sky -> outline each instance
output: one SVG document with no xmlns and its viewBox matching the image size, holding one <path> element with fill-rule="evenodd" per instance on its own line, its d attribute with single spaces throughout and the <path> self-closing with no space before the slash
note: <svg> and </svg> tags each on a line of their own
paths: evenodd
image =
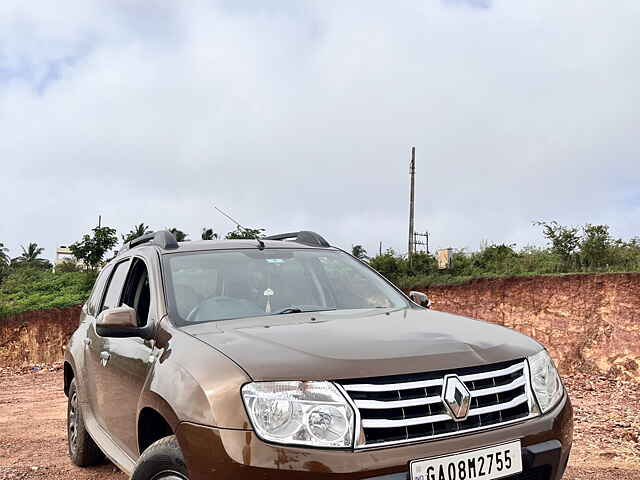
<svg viewBox="0 0 640 480">
<path fill-rule="evenodd" d="M 416 231 L 429 231 L 431 247 L 477 250 L 482 242 L 544 245 L 536 220 L 557 220 L 564 224 L 607 223 L 616 237 L 628 238 L 640 235 L 640 8 L 638 0 L 518 0 L 288 1 L 238 0 L 177 2 L 128 0 L 44 2 L 4 0 L 0 3 L 0 241 L 17 257 L 21 245 L 36 241 L 52 259 L 56 246 L 71 244 L 96 225 L 98 218 L 122 234 L 141 221 L 155 229 L 178 227 L 196 240 L 205 225 L 223 234 L 235 226 L 213 209 L 217 205 L 246 226 L 266 228 L 268 233 L 307 229 L 318 232 L 343 249 L 360 243 L 371 253 L 382 247 L 407 252 L 410 148 L 416 146 Z"/>
</svg>

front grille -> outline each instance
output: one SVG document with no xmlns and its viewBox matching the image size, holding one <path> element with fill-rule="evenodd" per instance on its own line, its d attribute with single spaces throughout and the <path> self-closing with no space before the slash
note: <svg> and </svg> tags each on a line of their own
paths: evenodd
<svg viewBox="0 0 640 480">
<path fill-rule="evenodd" d="M 365 437 L 356 443 L 360 447 L 413 441 L 449 435 L 502 425 L 527 418 L 533 414 L 528 375 L 528 368 L 524 360 L 448 371 L 338 381 L 359 411 L 359 422 Z M 471 393 L 471 402 L 468 416 L 463 420 L 456 420 L 443 402 L 443 387 L 446 375 L 457 375 Z"/>
</svg>

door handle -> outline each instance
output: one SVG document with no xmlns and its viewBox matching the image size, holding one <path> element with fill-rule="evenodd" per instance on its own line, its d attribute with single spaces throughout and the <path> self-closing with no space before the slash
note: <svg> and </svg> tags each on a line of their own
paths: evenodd
<svg viewBox="0 0 640 480">
<path fill-rule="evenodd" d="M 86 345 L 90 345 L 91 343 L 91 339 L 87 337 L 88 338 L 84 338 L 84 342 Z"/>
<path fill-rule="evenodd" d="M 102 351 L 100 354 L 101 362 L 102 366 L 105 367 L 106 367 L 108 362 L 110 358 L 110 353 L 106 351 Z"/>
</svg>

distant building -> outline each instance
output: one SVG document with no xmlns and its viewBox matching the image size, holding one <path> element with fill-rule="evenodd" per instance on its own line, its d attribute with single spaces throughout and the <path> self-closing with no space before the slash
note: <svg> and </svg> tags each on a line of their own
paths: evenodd
<svg viewBox="0 0 640 480">
<path fill-rule="evenodd" d="M 56 254 L 53 267 L 53 271 L 55 272 L 56 266 L 64 262 L 69 261 L 74 263 L 79 266 L 84 267 L 84 262 L 77 260 L 70 250 L 67 246 L 63 245 L 56 249 Z"/>
<path fill-rule="evenodd" d="M 442 270 L 451 268 L 453 253 L 452 247 L 447 249 L 441 249 L 437 251 L 438 268 Z"/>
<path fill-rule="evenodd" d="M 67 246 L 63 245 L 56 249 L 56 253 L 55 264 L 58 264 L 66 260 L 76 261 L 74 260 L 76 260 L 71 251 Z"/>
</svg>

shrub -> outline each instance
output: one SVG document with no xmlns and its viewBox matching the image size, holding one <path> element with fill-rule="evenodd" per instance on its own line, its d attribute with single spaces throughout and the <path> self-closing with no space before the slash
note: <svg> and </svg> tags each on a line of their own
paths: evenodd
<svg viewBox="0 0 640 480">
<path fill-rule="evenodd" d="M 56 273 L 82 272 L 81 266 L 75 261 L 71 259 L 66 259 L 56 265 L 55 268 Z"/>
<path fill-rule="evenodd" d="M 36 268 L 26 266 L 21 268 L 13 269 L 4 279 L 0 287 L 0 316 L 11 315 L 33 310 L 64 307 L 83 303 L 89 295 L 95 280 L 95 272 L 78 272 L 54 273 Z"/>
<path fill-rule="evenodd" d="M 392 250 L 370 259 L 370 265 L 399 287 L 406 290 L 435 285 L 448 285 L 464 283 L 477 278 L 574 273 L 605 272 L 640 272 L 640 239 L 635 238 L 627 242 L 610 239 L 607 226 L 594 226 L 587 224 L 584 228 L 579 251 L 569 254 L 565 251 L 561 251 L 553 244 L 548 248 L 533 247 L 528 246 L 518 250 L 515 245 L 488 245 L 478 252 L 470 253 L 461 250 L 454 253 L 450 269 L 438 270 L 436 262 L 432 256 L 422 253 L 416 253 L 410 265 L 405 257 L 398 256 Z"/>
</svg>

